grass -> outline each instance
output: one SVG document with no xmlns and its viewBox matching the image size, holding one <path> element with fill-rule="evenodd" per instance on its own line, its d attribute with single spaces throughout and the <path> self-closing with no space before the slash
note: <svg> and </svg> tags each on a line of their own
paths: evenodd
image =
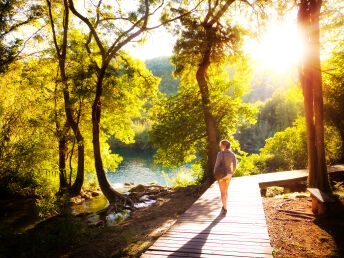
<svg viewBox="0 0 344 258">
<path fill-rule="evenodd" d="M 296 199 L 296 196 L 303 196 L 308 197 L 311 195 L 307 192 L 290 192 L 292 193 L 287 193 L 274 196 L 274 198 L 283 198 Z"/>
</svg>

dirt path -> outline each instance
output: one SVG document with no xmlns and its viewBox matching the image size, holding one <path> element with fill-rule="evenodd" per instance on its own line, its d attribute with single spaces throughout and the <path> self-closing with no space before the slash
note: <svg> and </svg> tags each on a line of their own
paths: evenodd
<svg viewBox="0 0 344 258">
<path fill-rule="evenodd" d="M 271 242 L 273 249 L 274 247 L 276 257 L 344 257 L 344 212 L 339 212 L 334 216 L 320 219 L 307 215 L 309 212 L 311 215 L 311 197 L 300 196 L 295 198 L 263 198 L 263 204 Z M 303 212 L 305 216 L 292 215 L 282 210 Z M 344 203 L 344 199 L 340 200 Z"/>
</svg>

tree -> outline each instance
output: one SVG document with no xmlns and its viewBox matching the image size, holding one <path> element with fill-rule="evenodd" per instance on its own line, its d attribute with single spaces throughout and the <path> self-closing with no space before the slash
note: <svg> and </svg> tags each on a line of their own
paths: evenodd
<svg viewBox="0 0 344 258">
<path fill-rule="evenodd" d="M 181 27 L 176 29 L 179 38 L 175 46 L 173 62 L 176 66 L 175 74 L 177 75 L 181 73 L 188 63 L 197 66 L 196 78 L 201 96 L 204 120 L 207 130 L 207 140 L 208 144 L 207 153 L 207 158 L 206 175 L 204 179 L 209 182 L 214 181 L 213 172 L 218 150 L 218 142 L 217 127 L 212 108 L 213 103 L 210 100 L 210 86 L 207 79 L 208 75 L 208 69 L 211 63 L 221 65 L 221 61 L 226 60 L 226 52 L 230 54 L 234 52 L 237 47 L 239 39 L 239 29 L 230 25 L 228 20 L 221 19 L 224 15 L 234 0 L 222 1 L 216 1 L 208 0 L 201 5 L 201 11 L 185 17 L 181 18 Z"/>
<path fill-rule="evenodd" d="M 323 104 L 322 81 L 320 61 L 320 41 L 319 18 L 322 1 L 320 0 L 301 0 L 298 12 L 298 23 L 303 36 L 304 46 L 305 44 L 302 62 L 300 66 L 299 75 L 300 80 L 303 91 L 307 134 L 308 165 L 309 173 L 308 182 L 310 187 L 316 187 L 324 191 L 330 191 L 326 164 L 325 162 L 324 139 L 323 110 Z"/>
<path fill-rule="evenodd" d="M 59 135 L 60 139 L 59 150 L 60 148 L 60 175 L 63 174 L 62 170 L 65 170 L 64 152 L 65 149 L 66 135 L 68 132 L 69 127 L 71 127 L 75 136 L 77 141 L 78 151 L 78 162 L 77 175 L 75 181 L 69 190 L 72 196 L 80 194 L 84 179 L 84 139 L 79 128 L 80 110 L 77 112 L 74 111 L 73 105 L 70 99 L 69 82 L 66 73 L 66 60 L 68 39 L 69 21 L 69 12 L 68 1 L 66 0 L 63 1 L 62 33 L 62 42 L 59 46 L 56 33 L 55 26 L 52 9 L 52 4 L 50 0 L 46 0 L 52 33 L 53 40 L 55 48 L 59 66 L 59 70 L 62 84 L 65 107 L 66 122 L 64 126 L 60 131 Z"/>
<path fill-rule="evenodd" d="M 150 110 L 152 123 L 152 128 L 150 132 L 150 139 L 155 147 L 159 148 L 155 155 L 155 160 L 167 167 L 176 167 L 192 161 L 197 167 L 201 166 L 206 172 L 208 150 L 207 129 L 204 119 L 203 106 L 196 78 L 197 67 L 192 66 L 192 64 L 185 64 L 184 72 L 181 73 L 179 90 L 177 94 L 172 96 L 165 96 L 155 100 L 153 106 Z M 242 103 L 241 98 L 249 84 L 251 72 L 244 58 L 231 58 L 228 62 L 229 64 L 222 63 L 221 65 L 213 64 L 209 66 L 209 73 L 207 79 L 207 83 L 212 86 L 209 93 L 209 97 L 211 104 L 211 110 L 214 117 L 217 129 L 216 133 L 219 137 L 229 139 L 233 144 L 233 149 L 238 150 L 238 144 L 233 137 L 236 132 L 237 126 L 254 122 L 254 113 L 257 111 L 249 103 Z M 204 181 L 208 180 L 207 176 L 200 173 L 198 179 Z"/>
<path fill-rule="evenodd" d="M 107 5 L 102 9 L 102 1 L 100 0 L 96 6 L 95 15 L 95 19 L 90 19 L 83 15 L 75 8 L 73 0 L 69 0 L 69 7 L 73 14 L 86 24 L 90 32 L 88 39 L 86 43 L 86 47 L 92 59 L 97 71 L 97 80 L 94 101 L 92 107 L 93 147 L 96 171 L 99 184 L 104 194 L 111 204 L 115 204 L 115 207 L 122 208 L 128 205 L 133 208 L 133 202 L 127 197 L 120 194 L 113 189 L 107 180 L 102 160 L 99 138 L 100 133 L 101 107 L 102 103 L 101 99 L 103 92 L 103 82 L 107 72 L 111 60 L 115 58 L 121 58 L 121 50 L 125 45 L 134 40 L 145 32 L 151 30 L 178 18 L 176 17 L 170 20 L 164 20 L 162 24 L 152 27 L 148 27 L 149 18 L 153 16 L 165 3 L 145 0 L 137 3 L 137 10 L 124 14 L 120 7 L 116 10 L 109 11 L 112 7 Z M 110 38 L 105 37 L 101 38 L 103 28 L 114 31 Z M 93 38 L 96 44 L 96 49 L 91 49 L 89 46 Z M 183 13 L 180 17 L 187 15 L 189 13 Z M 116 35 L 114 40 L 112 35 Z"/>
</svg>

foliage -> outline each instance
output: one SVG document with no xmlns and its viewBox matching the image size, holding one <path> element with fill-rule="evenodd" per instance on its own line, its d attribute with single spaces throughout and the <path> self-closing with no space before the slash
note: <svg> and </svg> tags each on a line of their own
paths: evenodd
<svg viewBox="0 0 344 258">
<path fill-rule="evenodd" d="M 24 66 L 20 63 L 15 63 L 10 66 L 9 71 L 0 78 L 0 89 L 3 94 L 0 95 L 1 100 L 0 103 L 0 136 L 1 140 L 0 151 L 0 173 L 1 189 L 6 196 L 16 194 L 27 196 L 28 195 L 39 195 L 37 189 L 41 183 L 47 183 L 44 177 L 56 170 L 53 159 L 53 151 L 54 145 L 51 141 L 48 134 L 36 128 L 35 118 L 37 105 L 39 105 L 41 100 L 38 95 L 33 94 L 35 91 L 33 83 L 24 71 Z M 51 183 L 48 185 L 56 185 Z"/>
<path fill-rule="evenodd" d="M 42 16 L 42 6 L 36 3 L 36 1 L 31 1 L 29 2 L 21 0 L 6 0 L 0 2 L 0 73 L 5 71 L 8 67 L 18 56 L 23 49 L 23 46 L 25 43 L 22 38 L 16 36 L 15 32 L 19 29 L 29 25 L 33 23 Z"/>
<path fill-rule="evenodd" d="M 64 107 L 61 87 L 56 77 L 57 66 L 54 58 L 42 57 L 38 59 L 27 59 L 25 63 L 20 62 L 14 63 L 6 73 L 0 78 L 1 82 L 0 125 L 0 159 L 1 169 L 0 173 L 2 197 L 9 196 L 14 194 L 36 196 L 43 214 L 47 214 L 60 206 L 61 199 L 55 197 L 58 187 L 58 137 L 56 127 L 64 124 Z M 133 141 L 133 134 L 132 121 L 140 116 L 145 111 L 143 105 L 156 91 L 158 80 L 144 67 L 142 62 L 131 58 L 126 54 L 122 52 L 122 59 L 112 62 L 104 81 L 103 124 L 100 141 L 103 147 L 104 165 L 114 171 L 121 159 L 119 155 L 111 153 L 110 148 L 107 141 L 110 135 L 121 141 L 128 143 Z M 80 40 L 82 36 L 76 31 L 72 31 L 73 39 L 70 44 L 67 69 L 69 81 L 71 88 L 71 101 L 77 105 L 79 110 L 80 127 L 85 137 L 85 165 L 86 171 L 92 172 L 94 166 L 92 146 L 91 113 L 91 99 L 94 93 L 88 86 L 94 79 L 94 70 L 90 61 L 82 50 Z M 71 173 L 71 180 L 75 178 L 77 162 L 77 155 L 73 155 L 74 137 L 69 134 L 67 138 L 68 160 L 67 172 Z M 86 175 L 86 184 L 95 186 L 94 176 Z M 87 183 L 88 178 L 94 182 Z"/>
<path fill-rule="evenodd" d="M 280 88 L 273 93 L 272 98 L 267 99 L 264 103 L 260 102 L 254 103 L 259 110 L 257 114 L 257 122 L 253 125 L 244 125 L 239 128 L 239 132 L 236 136 L 240 144 L 242 150 L 249 153 L 258 153 L 260 148 L 264 147 L 265 140 L 275 135 L 276 132 L 282 131 L 291 126 L 297 117 L 303 114 L 303 99 L 301 91 L 297 86 L 287 88 L 285 87 Z"/>
<path fill-rule="evenodd" d="M 145 61 L 145 64 L 148 69 L 152 71 L 153 74 L 161 79 L 159 86 L 159 91 L 164 94 L 168 96 L 174 95 L 178 92 L 179 79 L 172 76 L 174 69 L 174 67 L 170 62 L 168 57 L 157 57 L 159 58 L 150 59 Z"/>
<path fill-rule="evenodd" d="M 290 170 L 303 169 L 307 167 L 307 154 L 306 131 L 304 118 L 300 117 L 295 122 L 292 127 L 289 127 L 285 130 L 281 132 L 277 132 L 274 136 L 266 140 L 265 146 L 261 149 L 259 154 L 245 155 L 242 158 L 239 164 L 238 172 L 237 176 L 280 171 L 286 171 Z M 327 124 L 325 127 L 325 141 L 326 163 L 329 165 L 337 163 L 342 155 L 342 148 L 343 144 L 339 132 L 336 127 Z"/>
<path fill-rule="evenodd" d="M 194 168 L 189 169 L 185 167 L 179 167 L 177 171 L 175 175 L 174 175 L 170 178 L 167 174 L 163 172 L 163 175 L 168 185 L 174 188 L 179 187 L 185 187 L 199 183 L 198 177 L 200 174 L 200 170 L 193 167 Z"/>
<path fill-rule="evenodd" d="M 199 91 L 194 79 L 195 69 L 190 66 L 189 73 L 184 73 L 181 79 L 180 89 L 176 95 L 163 97 L 154 101 L 151 110 L 152 129 L 150 132 L 150 138 L 152 142 L 158 149 L 155 156 L 157 162 L 169 167 L 175 167 L 194 160 L 196 164 L 202 163 L 203 169 L 206 158 L 206 150 L 207 146 L 206 137 L 206 128 L 204 123 L 202 107 Z M 240 98 L 245 93 L 246 78 L 249 77 L 250 72 L 244 61 L 242 60 L 234 64 L 221 67 L 210 66 L 209 81 L 212 90 L 210 96 L 212 103 L 212 111 L 218 124 L 218 132 L 219 138 L 226 138 L 232 141 L 234 149 L 238 147 L 233 136 L 236 130 L 236 125 L 246 122 L 248 123 L 254 121 L 253 115 L 255 111 L 249 104 L 243 103 Z"/>
<path fill-rule="evenodd" d="M 324 103 L 325 119 L 331 124 L 335 126 L 340 134 L 341 140 L 344 141 L 344 112 L 343 114 L 344 106 L 344 45 L 344 41 L 341 41 L 336 47 L 333 52 L 331 56 L 327 61 L 325 66 L 327 70 L 331 70 L 327 73 L 323 73 L 324 87 Z M 342 147 L 342 156 L 340 157 L 343 162 L 344 159 L 344 152 Z"/>
</svg>

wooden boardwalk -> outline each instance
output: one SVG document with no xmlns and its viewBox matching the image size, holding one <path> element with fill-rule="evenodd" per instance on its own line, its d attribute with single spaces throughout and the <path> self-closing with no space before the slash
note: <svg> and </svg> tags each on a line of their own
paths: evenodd
<svg viewBox="0 0 344 258">
<path fill-rule="evenodd" d="M 264 187 L 299 181 L 307 179 L 308 174 L 307 170 L 297 170 L 256 175 L 247 177 L 239 177 L 233 178 L 229 186 L 228 212 L 226 216 L 220 215 L 221 203 L 219 196 L 218 184 L 214 183 L 176 222 L 173 226 L 152 245 L 141 257 L 165 257 L 169 256 L 174 257 L 272 257 L 272 250 L 268 234 L 259 186 Z M 338 165 L 327 168 L 330 174 L 343 173 L 344 169 L 344 165 Z"/>
<path fill-rule="evenodd" d="M 220 214 L 221 206 L 219 195 L 218 183 L 214 183 L 176 222 L 173 226 L 152 245 L 141 257 L 216 257 L 272 257 L 272 250 L 270 243 L 258 182 L 256 178 L 248 177 L 232 178 L 229 188 L 228 213 L 224 216 Z"/>
<path fill-rule="evenodd" d="M 298 181 L 307 180 L 308 174 L 308 170 L 306 169 L 301 169 L 303 170 L 299 170 L 287 171 L 270 173 L 255 175 L 250 176 L 258 181 L 260 187 L 279 186 L 286 184 L 292 184 Z M 328 167 L 328 172 L 330 176 L 339 173 L 343 173 L 344 169 L 344 165 L 336 165 Z"/>
</svg>

